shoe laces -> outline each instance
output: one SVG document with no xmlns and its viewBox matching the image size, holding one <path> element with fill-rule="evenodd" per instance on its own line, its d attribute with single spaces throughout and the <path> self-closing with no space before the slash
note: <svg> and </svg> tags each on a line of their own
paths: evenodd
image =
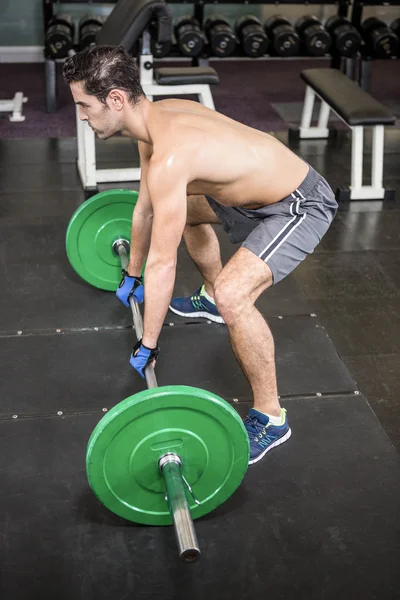
<svg viewBox="0 0 400 600">
<path fill-rule="evenodd" d="M 199 310 L 199 309 L 204 308 L 201 297 L 199 293 L 196 293 L 192 295 L 190 299 L 192 304 L 195 308 Z"/>
<path fill-rule="evenodd" d="M 258 441 L 266 434 L 266 430 L 267 426 L 259 423 L 257 417 L 246 417 L 244 421 L 247 431 L 255 436 L 252 441 Z"/>
</svg>

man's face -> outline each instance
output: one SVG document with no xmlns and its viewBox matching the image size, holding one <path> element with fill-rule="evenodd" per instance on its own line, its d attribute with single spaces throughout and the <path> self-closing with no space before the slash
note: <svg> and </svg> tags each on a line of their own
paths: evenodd
<svg viewBox="0 0 400 600">
<path fill-rule="evenodd" d="M 107 105 L 100 102 L 95 96 L 86 94 L 80 82 L 71 82 L 70 87 L 75 103 L 78 107 L 79 111 L 79 118 L 84 121 L 87 121 L 89 125 L 99 138 L 106 139 L 122 131 L 123 128 L 121 112 L 114 109 L 112 102 L 107 99 Z"/>
</svg>

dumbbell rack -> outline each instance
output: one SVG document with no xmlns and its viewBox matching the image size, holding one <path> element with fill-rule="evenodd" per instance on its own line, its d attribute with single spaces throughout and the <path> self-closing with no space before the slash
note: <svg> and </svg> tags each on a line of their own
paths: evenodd
<svg viewBox="0 0 400 600">
<path fill-rule="evenodd" d="M 204 25 L 205 4 L 211 4 L 214 6 L 221 6 L 233 4 L 243 4 L 247 6 L 252 5 L 273 5 L 277 7 L 277 12 L 279 12 L 279 4 L 286 6 L 291 5 L 303 5 L 307 6 L 314 5 L 321 5 L 321 0 L 316 0 L 300 1 L 292 0 L 280 2 L 275 0 L 231 0 L 227 1 L 223 0 L 168 0 L 168 4 L 184 4 L 186 5 L 193 4 L 193 16 L 199 23 L 202 29 Z M 336 5 L 338 9 L 337 15 L 346 17 L 351 0 L 327 0 L 322 3 L 326 5 Z M 215 60 L 219 60 L 219 58 L 210 55 L 207 46 L 204 52 L 200 57 L 192 59 L 192 66 L 207 66 L 210 59 Z M 243 57 L 238 48 L 230 57 L 232 59 L 243 58 L 246 60 L 255 60 L 249 57 Z M 277 57 L 281 60 L 288 60 L 291 58 Z M 269 58 L 267 55 L 262 58 Z"/>
<path fill-rule="evenodd" d="M 209 4 L 222 6 L 226 5 L 238 4 L 253 5 L 275 5 L 279 11 L 279 2 L 272 0 L 229 0 L 228 2 L 224 0 L 168 0 L 168 4 L 176 4 L 193 5 L 193 11 L 192 15 L 199 23 L 203 29 L 204 23 L 205 4 Z M 56 111 L 57 86 L 56 71 L 56 66 L 57 62 L 63 62 L 64 59 L 54 59 L 45 55 L 46 102 L 47 104 L 47 112 L 52 113 Z M 67 2 L 63 0 L 42 0 L 43 4 L 44 30 L 45 32 L 53 16 L 55 16 L 54 5 L 61 5 L 65 3 L 72 4 L 86 4 L 90 5 L 93 3 L 82 0 L 70 0 Z M 338 8 L 337 12 L 338 16 L 346 17 L 350 0 L 328 0 L 323 3 L 329 5 L 336 5 Z M 190 59 L 193 66 L 207 66 L 210 59 L 215 60 L 220 60 L 216 57 L 211 57 L 209 50 L 206 48 L 200 57 Z M 280 3 L 283 5 L 321 5 L 321 0 L 313 0 L 303 1 L 290 0 Z M 230 57 L 235 59 L 239 57 L 245 60 L 255 60 L 249 57 L 244 57 L 240 54 L 239 49 Z M 168 56 L 164 59 L 156 59 L 159 60 L 167 60 L 173 58 L 185 59 L 177 52 Z M 96 4 L 114 4 L 117 0 L 96 0 Z M 288 60 L 291 58 L 277 57 L 281 60 Z M 334 66 L 335 58 L 332 57 L 331 65 Z M 264 55 L 263 59 L 269 59 L 268 55 Z"/>
<path fill-rule="evenodd" d="M 45 54 L 45 69 L 46 91 L 46 98 L 47 112 L 52 113 L 56 112 L 57 92 L 57 63 L 62 63 L 65 59 L 55 59 Z M 93 5 L 91 1 L 83 0 L 69 0 L 64 2 L 63 0 L 42 0 L 44 36 L 51 20 L 56 14 L 54 10 L 54 5 L 58 6 L 65 3 L 72 4 L 86 4 L 89 6 Z M 95 4 L 113 4 L 118 0 L 96 0 Z"/>
<path fill-rule="evenodd" d="M 363 8 L 367 6 L 400 6 L 400 0 L 354 0 L 352 7 L 351 23 L 359 30 L 361 29 L 362 18 L 363 12 Z M 361 56 L 359 62 L 358 75 L 357 72 L 357 59 L 351 59 L 353 63 L 352 67 L 353 75 L 352 79 L 357 79 L 359 84 L 364 91 L 369 91 L 371 75 L 371 65 L 373 58 L 369 56 Z"/>
<path fill-rule="evenodd" d="M 43 14 L 44 30 L 45 32 L 51 20 L 55 15 L 54 9 L 54 5 L 61 5 L 65 3 L 70 4 L 83 4 L 92 5 L 93 3 L 89 0 L 42 0 Z M 117 0 L 96 0 L 95 4 L 115 4 Z"/>
</svg>

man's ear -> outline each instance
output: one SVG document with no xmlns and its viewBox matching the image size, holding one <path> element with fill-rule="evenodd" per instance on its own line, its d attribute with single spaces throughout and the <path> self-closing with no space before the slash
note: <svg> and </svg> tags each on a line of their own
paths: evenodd
<svg viewBox="0 0 400 600">
<path fill-rule="evenodd" d="M 117 110 L 122 110 L 126 101 L 126 99 L 124 93 L 117 89 L 114 89 L 110 91 L 108 98 L 111 105 Z"/>
</svg>

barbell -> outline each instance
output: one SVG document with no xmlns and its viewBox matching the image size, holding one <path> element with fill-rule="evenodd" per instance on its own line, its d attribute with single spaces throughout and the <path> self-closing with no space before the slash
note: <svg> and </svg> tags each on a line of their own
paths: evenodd
<svg viewBox="0 0 400 600">
<path fill-rule="evenodd" d="M 180 558 L 185 562 L 193 562 L 199 557 L 200 551 L 193 521 L 209 513 L 228 499 L 239 486 L 247 470 L 250 452 L 248 435 L 239 414 L 229 403 L 212 392 L 189 386 L 174 385 L 158 387 L 153 365 L 149 365 L 144 372 L 148 388 L 123 400 L 111 409 L 97 424 L 88 441 L 86 457 L 86 472 L 91 489 L 103 505 L 117 515 L 127 520 L 146 525 L 174 525 Z M 129 260 L 131 221 L 138 194 L 128 190 L 112 190 L 97 194 L 80 206 L 71 218 L 66 235 L 66 248 L 71 267 L 88 283 L 104 290 L 115 291 L 121 278 L 121 267 L 126 270 Z M 137 340 L 143 337 L 143 322 L 139 307 L 134 298 L 129 298 Z"/>
</svg>

